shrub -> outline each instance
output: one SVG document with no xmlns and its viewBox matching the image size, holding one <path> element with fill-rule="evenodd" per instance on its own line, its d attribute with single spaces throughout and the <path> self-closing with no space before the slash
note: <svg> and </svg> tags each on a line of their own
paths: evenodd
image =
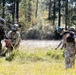
<svg viewBox="0 0 76 75">
<path fill-rule="evenodd" d="M 14 52 L 12 52 L 8 55 L 7 55 L 5 59 L 8 61 L 10 61 L 14 60 L 15 56 L 16 56 Z"/>
<path fill-rule="evenodd" d="M 47 31 L 49 32 L 46 32 L 44 38 L 43 39 L 51 40 L 50 39 L 52 40 L 54 37 L 53 38 L 53 33 L 51 31 Z"/>
<path fill-rule="evenodd" d="M 36 25 L 30 28 L 26 31 L 22 31 L 21 34 L 21 38 L 24 39 L 43 39 L 41 40 L 45 39 L 50 40 L 54 39 L 54 37 L 55 35 L 53 26 L 51 26 L 47 25 L 47 26 Z"/>
<path fill-rule="evenodd" d="M 49 56 L 53 59 L 57 59 L 58 60 L 63 58 L 63 51 L 59 51 L 58 49 L 58 51 L 54 50 L 52 50 L 48 52 L 47 51 L 46 56 Z"/>
<path fill-rule="evenodd" d="M 19 34 L 21 34 L 21 39 L 24 40 L 26 39 L 26 33 L 27 32 L 23 31 Z"/>
<path fill-rule="evenodd" d="M 40 35 L 41 37 L 40 32 L 38 29 L 36 29 L 32 28 L 28 30 L 26 34 L 26 39 L 40 39 Z"/>
</svg>

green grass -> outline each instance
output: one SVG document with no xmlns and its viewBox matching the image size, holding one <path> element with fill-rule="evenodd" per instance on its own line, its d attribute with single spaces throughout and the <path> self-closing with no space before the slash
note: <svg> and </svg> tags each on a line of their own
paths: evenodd
<svg viewBox="0 0 76 75">
<path fill-rule="evenodd" d="M 30 48 L 32 49 L 28 48 L 24 49 L 20 48 L 19 50 L 15 51 L 12 52 L 12 54 L 11 52 L 9 56 L 5 57 L 0 57 L 0 75 L 76 75 L 76 67 L 73 69 L 71 69 L 65 70 L 65 63 L 63 55 L 63 50 L 55 50 L 48 48 L 34 48 L 36 49 Z"/>
</svg>

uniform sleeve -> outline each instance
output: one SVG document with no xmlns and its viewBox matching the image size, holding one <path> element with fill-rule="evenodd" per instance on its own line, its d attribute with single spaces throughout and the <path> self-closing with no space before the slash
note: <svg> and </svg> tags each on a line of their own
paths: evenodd
<svg viewBox="0 0 76 75">
<path fill-rule="evenodd" d="M 11 37 L 11 31 L 9 31 L 7 35 L 10 39 Z"/>
</svg>

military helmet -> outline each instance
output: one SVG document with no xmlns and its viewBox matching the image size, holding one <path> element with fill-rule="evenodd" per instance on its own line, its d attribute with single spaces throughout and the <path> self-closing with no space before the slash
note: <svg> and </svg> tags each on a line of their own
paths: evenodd
<svg viewBox="0 0 76 75">
<path fill-rule="evenodd" d="M 60 31 L 63 29 L 59 27 L 55 30 Z"/>
<path fill-rule="evenodd" d="M 56 28 L 57 33 L 61 33 L 63 29 L 64 28 L 57 27 L 59 28 Z"/>
<path fill-rule="evenodd" d="M 16 24 L 12 25 L 12 29 L 11 27 L 12 31 L 17 31 L 18 29 L 18 24 Z"/>
<path fill-rule="evenodd" d="M 75 31 L 75 29 L 74 28 L 70 28 L 67 30 L 71 31 Z"/>
</svg>

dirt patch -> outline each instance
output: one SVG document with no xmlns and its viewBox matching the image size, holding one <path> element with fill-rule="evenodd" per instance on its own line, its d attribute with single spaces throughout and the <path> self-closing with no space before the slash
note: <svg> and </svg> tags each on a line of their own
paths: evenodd
<svg viewBox="0 0 76 75">
<path fill-rule="evenodd" d="M 52 48 L 56 48 L 57 46 L 60 42 L 61 41 L 49 40 L 22 40 L 20 44 L 20 47 L 24 48 L 28 47 L 26 48 L 46 48 L 47 47 Z M 3 39 L 2 43 L 4 47 L 5 45 L 5 43 Z"/>
<path fill-rule="evenodd" d="M 60 41 L 50 40 L 22 40 L 20 44 L 20 46 L 26 47 L 24 46 L 29 47 L 33 47 L 35 48 L 40 47 L 38 48 L 42 47 L 41 48 L 47 47 L 54 48 L 58 46 L 56 45 L 58 45 Z"/>
</svg>

